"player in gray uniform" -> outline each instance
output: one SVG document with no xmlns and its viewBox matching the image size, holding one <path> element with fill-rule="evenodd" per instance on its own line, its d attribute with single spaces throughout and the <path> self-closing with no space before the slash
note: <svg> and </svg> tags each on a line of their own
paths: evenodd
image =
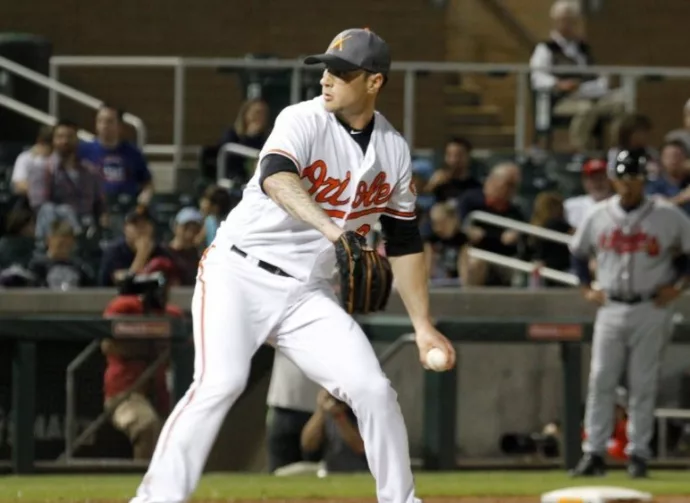
<svg viewBox="0 0 690 503">
<path fill-rule="evenodd" d="M 604 475 L 606 468 L 604 459 L 607 443 L 612 433 L 616 388 L 626 368 L 629 392 L 628 455 L 628 474 L 634 478 L 646 477 L 653 427 L 658 376 L 662 351 L 670 335 L 670 303 L 677 298 L 688 283 L 690 269 L 678 270 L 675 261 L 679 255 L 690 255 L 690 219 L 675 206 L 662 200 L 644 196 L 646 159 L 643 152 L 621 151 L 610 169 L 616 195 L 595 205 L 577 230 L 570 245 L 574 266 L 586 299 L 599 305 L 595 323 L 585 419 L 586 439 L 583 446 L 584 456 L 572 474 L 576 476 Z M 598 289 L 593 289 L 587 261 L 592 255 L 596 256 Z"/>
</svg>

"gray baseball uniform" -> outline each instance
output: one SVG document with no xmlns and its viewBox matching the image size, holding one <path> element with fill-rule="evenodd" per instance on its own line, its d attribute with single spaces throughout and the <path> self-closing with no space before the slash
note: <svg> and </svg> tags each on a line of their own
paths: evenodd
<svg viewBox="0 0 690 503">
<path fill-rule="evenodd" d="M 627 212 L 620 206 L 620 197 L 614 196 L 593 206 L 571 241 L 570 250 L 576 257 L 585 258 L 595 254 L 597 261 L 597 283 L 607 295 L 607 302 L 598 310 L 595 323 L 585 422 L 587 438 L 583 447 L 585 452 L 603 455 L 612 432 L 616 388 L 627 363 L 629 393 L 628 454 L 647 459 L 650 455 L 650 443 L 653 433 L 653 419 L 661 354 L 670 333 L 671 309 L 658 307 L 652 301 L 657 288 L 674 283 L 677 275 L 672 261 L 678 253 L 690 254 L 690 219 L 674 205 L 658 199 L 646 199 L 637 209 Z"/>
</svg>

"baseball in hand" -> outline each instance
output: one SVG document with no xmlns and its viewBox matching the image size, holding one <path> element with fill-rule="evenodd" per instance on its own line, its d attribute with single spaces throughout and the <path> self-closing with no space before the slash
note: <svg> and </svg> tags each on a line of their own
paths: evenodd
<svg viewBox="0 0 690 503">
<path fill-rule="evenodd" d="M 444 351 L 438 348 L 433 348 L 427 352 L 426 359 L 426 363 L 428 367 L 432 370 L 437 371 L 441 371 L 445 369 L 448 363 L 448 359 Z"/>
</svg>

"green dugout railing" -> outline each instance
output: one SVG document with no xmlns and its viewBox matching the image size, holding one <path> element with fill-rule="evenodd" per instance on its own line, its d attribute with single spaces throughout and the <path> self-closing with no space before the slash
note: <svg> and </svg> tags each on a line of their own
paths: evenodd
<svg viewBox="0 0 690 503">
<path fill-rule="evenodd" d="M 33 432 L 36 398 L 36 346 L 43 340 L 79 340 L 88 341 L 108 337 L 133 338 L 170 338 L 172 343 L 171 356 L 175 372 L 174 385 L 175 399 L 179 399 L 191 381 L 193 372 L 189 345 L 191 330 L 191 320 L 153 318 L 122 318 L 110 320 L 94 317 L 72 317 L 39 316 L 23 318 L 0 317 L 0 338 L 13 340 L 12 369 L 12 410 L 15 427 L 12 432 L 12 469 L 16 474 L 32 473 L 34 466 L 34 441 Z M 580 455 L 580 412 L 582 392 L 582 344 L 591 341 L 592 322 L 579 319 L 540 319 L 538 323 L 528 319 L 508 318 L 504 319 L 443 317 L 436 320 L 436 327 L 456 343 L 556 343 L 560 344 L 563 374 L 564 426 L 564 466 L 569 469 L 575 465 Z M 423 465 L 426 470 L 449 470 L 456 467 L 456 413 L 460 405 L 457 392 L 458 380 L 457 369 L 442 373 L 425 372 L 424 441 Z M 372 341 L 394 343 L 413 330 L 408 318 L 394 315 L 375 315 L 358 318 L 359 322 Z M 675 327 L 673 343 L 690 343 L 690 324 L 680 324 Z"/>
</svg>

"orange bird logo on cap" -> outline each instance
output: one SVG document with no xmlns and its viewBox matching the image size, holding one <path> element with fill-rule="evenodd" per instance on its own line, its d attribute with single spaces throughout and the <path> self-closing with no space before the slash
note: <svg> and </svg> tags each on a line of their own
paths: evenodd
<svg viewBox="0 0 690 503">
<path fill-rule="evenodd" d="M 342 51 L 344 42 L 352 36 L 348 35 L 346 36 L 340 36 L 334 41 L 333 42 L 329 48 L 329 50 L 333 49 L 335 50 L 336 49 Z"/>
</svg>

